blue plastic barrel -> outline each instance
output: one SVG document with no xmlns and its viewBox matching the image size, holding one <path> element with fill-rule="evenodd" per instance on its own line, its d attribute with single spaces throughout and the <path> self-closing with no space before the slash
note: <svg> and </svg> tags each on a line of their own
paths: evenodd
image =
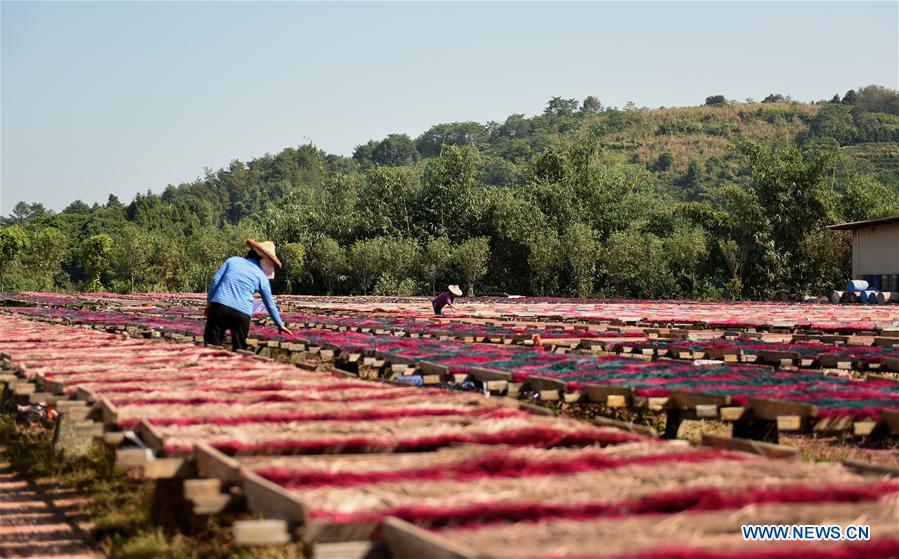
<svg viewBox="0 0 899 559">
<path fill-rule="evenodd" d="M 857 279 L 848 281 L 846 285 L 846 290 L 851 292 L 856 291 L 863 291 L 867 290 L 869 286 L 868 282 L 864 280 L 859 280 Z"/>
</svg>

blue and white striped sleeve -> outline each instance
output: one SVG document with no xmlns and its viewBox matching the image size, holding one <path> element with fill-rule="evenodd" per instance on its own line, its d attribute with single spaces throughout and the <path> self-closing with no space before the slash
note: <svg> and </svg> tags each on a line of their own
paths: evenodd
<svg viewBox="0 0 899 559">
<path fill-rule="evenodd" d="M 278 326 L 283 325 L 283 321 L 280 316 L 277 306 L 273 299 L 269 279 L 264 277 L 260 280 L 259 291 L 263 302 L 267 310 L 271 317 Z"/>
</svg>

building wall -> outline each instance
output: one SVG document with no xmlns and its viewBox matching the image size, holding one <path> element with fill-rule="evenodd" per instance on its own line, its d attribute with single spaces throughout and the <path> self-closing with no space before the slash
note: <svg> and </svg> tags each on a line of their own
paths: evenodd
<svg viewBox="0 0 899 559">
<path fill-rule="evenodd" d="M 858 229 L 853 232 L 853 251 L 852 256 L 853 278 L 860 278 L 865 275 L 878 274 L 886 275 L 893 274 L 899 274 L 899 222 L 884 225 Z"/>
</svg>

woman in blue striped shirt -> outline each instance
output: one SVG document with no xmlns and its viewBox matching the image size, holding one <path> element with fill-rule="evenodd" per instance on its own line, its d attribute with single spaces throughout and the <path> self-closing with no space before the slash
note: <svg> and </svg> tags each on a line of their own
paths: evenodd
<svg viewBox="0 0 899 559">
<path fill-rule="evenodd" d="M 250 322 L 253 310 L 253 297 L 258 291 L 269 314 L 278 327 L 279 332 L 291 334 L 290 330 L 285 327 L 271 293 L 270 279 L 274 278 L 275 266 L 281 269 L 282 265 L 276 254 L 274 242 L 269 241 L 259 242 L 252 240 L 246 240 L 251 249 L 245 257 L 235 256 L 226 260 L 212 279 L 208 290 L 206 314 L 207 322 L 204 333 L 204 342 L 209 345 L 221 346 L 226 330 L 231 332 L 233 350 L 247 349 L 246 339 L 249 332 Z"/>
</svg>

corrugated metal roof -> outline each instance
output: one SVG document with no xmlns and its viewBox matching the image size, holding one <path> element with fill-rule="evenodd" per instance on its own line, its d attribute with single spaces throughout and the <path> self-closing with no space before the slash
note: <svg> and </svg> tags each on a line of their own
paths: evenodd
<svg viewBox="0 0 899 559">
<path fill-rule="evenodd" d="M 888 224 L 899 222 L 899 216 L 890 216 L 892 217 L 887 217 L 869 220 L 845 223 L 828 226 L 827 229 L 836 230 L 851 230 Z"/>
</svg>

